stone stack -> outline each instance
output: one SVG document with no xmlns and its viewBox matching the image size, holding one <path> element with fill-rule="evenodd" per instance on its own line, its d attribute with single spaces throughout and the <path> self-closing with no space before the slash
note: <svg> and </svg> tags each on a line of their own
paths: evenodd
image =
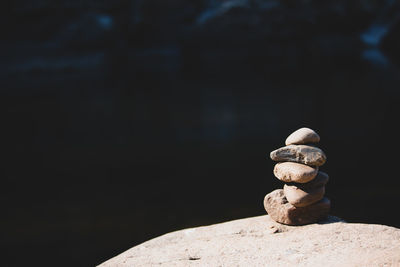
<svg viewBox="0 0 400 267">
<path fill-rule="evenodd" d="M 311 129 L 307 128 L 301 128 L 289 135 L 285 142 L 286 146 L 280 148 L 271 152 L 270 155 L 271 159 L 278 162 L 274 168 L 274 174 L 277 178 L 285 183 L 283 189 L 276 190 L 266 195 L 264 201 L 264 207 L 272 219 L 280 223 L 291 225 L 301 225 L 313 223 L 325 218 L 328 214 L 330 209 L 330 200 L 324 197 L 325 191 L 325 186 L 329 179 L 326 173 L 319 171 L 319 168 L 326 162 L 326 156 L 324 152 L 314 145 L 320 141 L 319 135 Z"/>
</svg>

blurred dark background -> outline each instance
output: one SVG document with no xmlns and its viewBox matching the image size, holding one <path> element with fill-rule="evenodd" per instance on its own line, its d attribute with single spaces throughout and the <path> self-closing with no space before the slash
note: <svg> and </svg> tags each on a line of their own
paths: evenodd
<svg viewBox="0 0 400 267">
<path fill-rule="evenodd" d="M 400 59 L 400 4 L 396 1 L 348 0 L 115 0 L 89 1 L 81 0 L 37 1 L 21 0 L 4 4 L 0 12 L 0 93 L 2 150 L 0 243 L 2 252 L 2 266 L 93 266 L 153 237 L 175 230 L 265 214 L 262 203 L 265 194 L 283 185 L 272 175 L 274 163 L 265 155 L 283 145 L 286 137 L 297 128 L 307 126 L 317 131 L 321 137 L 320 147 L 327 153 L 328 161 L 321 169 L 331 175 L 326 194 L 332 200 L 332 214 L 351 222 L 376 223 L 399 227 L 400 179 L 398 171 L 398 146 Z"/>
</svg>

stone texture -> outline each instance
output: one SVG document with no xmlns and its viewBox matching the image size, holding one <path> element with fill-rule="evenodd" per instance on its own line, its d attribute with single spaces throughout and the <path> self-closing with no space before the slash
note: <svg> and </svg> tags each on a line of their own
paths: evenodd
<svg viewBox="0 0 400 267">
<path fill-rule="evenodd" d="M 280 180 L 286 182 L 307 183 L 315 178 L 318 172 L 318 167 L 313 167 L 306 165 L 298 163 L 292 162 L 284 162 L 280 163 L 277 163 L 274 168 L 274 175 Z"/>
<path fill-rule="evenodd" d="M 344 266 L 348 267 L 359 266 L 400 266 L 400 229 L 382 225 L 370 224 L 348 223 L 342 221 L 336 217 L 329 216 L 327 220 L 321 223 L 302 226 L 287 226 L 275 222 L 267 215 L 237 220 L 209 226 L 187 229 L 169 233 L 140 244 L 101 264 L 102 267 L 109 266 L 225 266 L 301 266 Z"/>
<path fill-rule="evenodd" d="M 284 194 L 289 203 L 295 206 L 296 207 L 304 207 L 314 203 L 320 200 L 324 197 L 325 191 L 325 186 L 322 186 L 310 189 L 304 190 L 300 188 L 295 185 L 289 185 L 285 184 L 283 190 L 284 190 Z"/>
<path fill-rule="evenodd" d="M 305 207 L 296 207 L 289 203 L 286 198 L 282 189 L 277 189 L 266 195 L 264 199 L 264 206 L 267 212 L 271 217 L 274 220 L 280 223 L 291 225 L 301 225 L 313 223 L 317 222 L 323 219 L 328 215 L 330 208 L 330 203 L 329 199 L 325 198 L 315 203 Z"/>
<path fill-rule="evenodd" d="M 285 183 L 289 186 L 295 186 L 301 189 L 302 190 L 306 191 L 321 187 L 326 185 L 329 180 L 329 177 L 327 173 L 320 171 L 318 171 L 317 175 L 314 179 L 309 182 L 305 183 Z"/>
<path fill-rule="evenodd" d="M 271 152 L 270 155 L 271 159 L 275 161 L 288 161 L 301 163 L 312 166 L 321 166 L 325 163 L 326 159 L 326 155 L 322 150 L 318 148 L 313 146 L 303 145 L 287 145 L 289 146 L 282 147 L 278 149 Z"/>
<path fill-rule="evenodd" d="M 318 134 L 313 130 L 309 128 L 304 127 L 297 130 L 288 136 L 285 142 L 286 145 L 296 144 L 300 144 L 317 143 L 321 140 Z"/>
</svg>

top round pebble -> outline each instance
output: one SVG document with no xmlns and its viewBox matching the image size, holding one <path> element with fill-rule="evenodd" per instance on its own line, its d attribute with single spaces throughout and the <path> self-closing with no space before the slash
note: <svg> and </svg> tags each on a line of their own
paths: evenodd
<svg viewBox="0 0 400 267">
<path fill-rule="evenodd" d="M 296 145 L 313 143 L 317 143 L 321 140 L 320 139 L 319 135 L 313 130 L 309 128 L 304 127 L 297 130 L 288 136 L 285 142 L 286 146 L 287 145 L 295 144 Z"/>
</svg>

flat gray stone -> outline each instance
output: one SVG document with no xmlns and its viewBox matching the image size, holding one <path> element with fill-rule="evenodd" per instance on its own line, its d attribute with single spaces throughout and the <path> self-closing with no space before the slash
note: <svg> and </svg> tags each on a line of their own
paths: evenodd
<svg viewBox="0 0 400 267">
<path fill-rule="evenodd" d="M 140 244 L 101 264 L 102 267 L 111 266 L 129 267 L 134 266 L 175 266 L 179 267 L 188 266 L 269 266 L 273 267 L 292 266 L 318 266 L 331 267 L 344 266 L 348 267 L 371 266 L 400 266 L 400 229 L 383 225 L 371 224 L 347 223 L 334 216 L 328 216 L 327 220 L 319 223 L 302 226 L 289 226 L 276 223 L 267 215 L 231 221 L 208 226 L 186 229 L 169 233 Z"/>
<path fill-rule="evenodd" d="M 280 162 L 285 161 L 296 162 L 301 163 L 312 166 L 321 166 L 325 163 L 326 159 L 326 155 L 322 150 L 318 148 L 313 146 L 303 145 L 287 145 L 289 146 L 282 147 L 271 152 L 270 156 L 272 160 Z"/>
<path fill-rule="evenodd" d="M 319 135 L 313 130 L 309 128 L 304 127 L 297 130 L 288 136 L 285 142 L 285 145 L 298 144 L 302 144 L 317 143 L 321 140 L 320 139 Z"/>
<path fill-rule="evenodd" d="M 305 183 L 309 182 L 315 178 L 318 172 L 318 167 L 313 167 L 306 165 L 298 163 L 292 162 L 282 162 L 276 164 L 274 168 L 274 175 L 280 180 L 284 182 L 288 182 Z"/>
<path fill-rule="evenodd" d="M 272 219 L 280 223 L 290 225 L 303 225 L 317 222 L 326 218 L 330 210 L 330 202 L 328 198 L 324 198 L 317 202 L 313 204 L 303 207 L 296 207 L 289 203 L 286 198 L 282 189 L 277 189 L 266 195 L 264 199 L 264 205 L 265 209 Z"/>
</svg>

